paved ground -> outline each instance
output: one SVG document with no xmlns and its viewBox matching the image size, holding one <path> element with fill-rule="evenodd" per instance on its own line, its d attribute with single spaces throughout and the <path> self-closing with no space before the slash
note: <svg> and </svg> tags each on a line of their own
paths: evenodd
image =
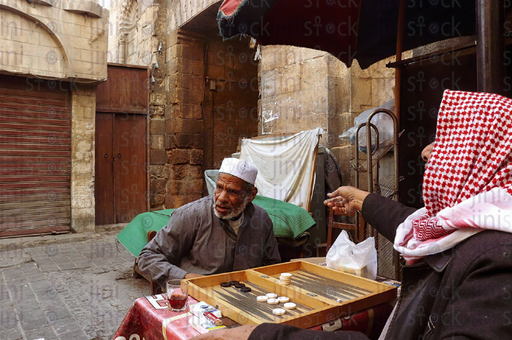
<svg viewBox="0 0 512 340">
<path fill-rule="evenodd" d="M 0 340 L 32 340 L 39 339 L 50 340 L 54 339 L 67 340 L 111 339 L 132 303 L 138 297 L 150 294 L 149 283 L 143 279 L 133 279 L 132 274 L 133 256 L 114 238 L 120 229 L 91 234 L 73 234 L 0 240 Z"/>
</svg>

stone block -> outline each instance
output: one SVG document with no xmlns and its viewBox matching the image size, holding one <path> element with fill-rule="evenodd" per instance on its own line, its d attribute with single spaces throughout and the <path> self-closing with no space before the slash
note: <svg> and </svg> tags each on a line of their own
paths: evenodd
<svg viewBox="0 0 512 340">
<path fill-rule="evenodd" d="M 371 106 L 372 97 L 371 86 L 371 79 L 353 78 L 351 85 L 351 110 L 349 111 L 356 112 L 362 112 L 364 106 Z"/>
<path fill-rule="evenodd" d="M 171 46 L 178 43 L 178 31 L 176 30 L 167 34 L 165 38 L 166 40 L 166 46 L 170 47 Z"/>
<path fill-rule="evenodd" d="M 188 203 L 192 202 L 201 198 L 201 194 L 190 194 L 188 195 L 166 195 L 165 200 L 165 209 L 178 208 Z"/>
<path fill-rule="evenodd" d="M 178 118 L 191 119 L 202 119 L 202 106 L 195 104 L 168 104 L 165 108 L 165 115 L 166 119 L 174 119 Z"/>
<path fill-rule="evenodd" d="M 300 82 L 300 90 L 328 91 L 328 79 L 329 75 L 327 65 L 323 63 L 321 59 L 316 59 L 312 61 L 311 60 L 307 61 L 301 66 Z"/>
<path fill-rule="evenodd" d="M 93 232 L 95 231 L 95 219 L 94 208 L 74 208 L 72 212 L 73 216 L 71 220 L 71 228 L 78 233 Z"/>
<path fill-rule="evenodd" d="M 276 70 L 268 70 L 270 71 L 262 72 L 260 80 L 261 84 L 261 93 L 263 98 L 272 97 L 277 95 L 278 94 L 279 86 L 278 82 L 279 78 L 278 74 Z"/>
<path fill-rule="evenodd" d="M 166 164 L 168 158 L 165 150 L 151 150 L 150 153 L 150 164 L 155 165 L 161 165 Z"/>
<path fill-rule="evenodd" d="M 280 77 L 280 81 L 281 85 L 280 88 L 282 93 L 286 93 L 300 91 L 301 87 L 301 69 L 300 65 L 292 65 L 286 67 L 284 74 Z"/>
<path fill-rule="evenodd" d="M 329 55 L 327 52 L 313 49 L 305 48 L 300 48 L 301 60 L 304 61 L 312 59 L 321 58 L 327 57 Z"/>
<path fill-rule="evenodd" d="M 183 164 L 178 164 L 176 165 L 171 165 L 168 169 L 169 173 L 168 178 L 171 180 L 182 180 L 187 179 L 191 180 L 194 179 L 201 179 L 203 176 L 201 166 L 197 165 Z"/>
<path fill-rule="evenodd" d="M 203 120 L 191 119 L 175 118 L 167 121 L 167 133 L 172 134 L 176 133 L 185 134 L 203 134 Z"/>
<path fill-rule="evenodd" d="M 386 67 L 386 64 L 396 61 L 394 56 L 382 60 L 373 64 L 365 70 L 362 72 L 366 71 L 369 76 L 373 78 L 394 78 L 395 74 L 395 69 Z"/>
<path fill-rule="evenodd" d="M 394 98 L 394 91 L 393 93 L 394 85 L 394 78 L 387 79 L 385 78 L 373 78 L 372 81 L 372 95 L 371 99 L 372 99 L 371 105 L 374 107 L 379 107 L 390 99 Z"/>
<path fill-rule="evenodd" d="M 331 150 L 338 161 L 341 170 L 342 176 L 342 185 L 353 185 L 353 171 L 350 166 L 350 163 L 353 158 L 353 154 L 354 150 L 352 145 L 346 145 L 344 146 L 340 146 L 331 148 Z"/>
<path fill-rule="evenodd" d="M 197 179 L 193 180 L 175 180 L 167 182 L 167 194 L 175 196 L 175 195 L 186 196 L 198 194 L 201 194 L 202 191 L 203 181 L 202 179 Z"/>
<path fill-rule="evenodd" d="M 149 173 L 152 178 L 166 178 L 167 173 L 165 170 L 165 166 L 163 165 L 150 165 L 149 168 Z"/>
<path fill-rule="evenodd" d="M 189 150 L 185 149 L 174 149 L 167 152 L 168 154 L 168 163 L 173 165 L 180 164 L 188 164 L 189 162 Z"/>
<path fill-rule="evenodd" d="M 370 74 L 369 68 L 363 70 L 359 65 L 358 61 L 356 60 L 355 59 L 350 68 L 350 74 L 352 78 L 364 78 L 366 79 L 371 78 L 371 72 Z"/>
<path fill-rule="evenodd" d="M 159 178 L 152 178 L 150 181 L 150 189 L 151 197 L 158 195 L 165 194 L 166 192 L 167 179 Z"/>
<path fill-rule="evenodd" d="M 327 58 L 328 72 L 330 76 L 345 78 L 350 78 L 350 70 L 345 64 L 335 57 L 331 55 L 328 55 Z"/>
<path fill-rule="evenodd" d="M 204 73 L 204 62 L 196 60 L 185 58 L 181 59 L 177 59 L 177 63 L 179 68 L 180 66 L 180 71 L 184 73 L 185 74 L 197 75 L 201 75 L 201 77 Z"/>
<path fill-rule="evenodd" d="M 169 81 L 169 87 L 176 87 L 188 89 L 199 89 L 200 91 L 204 91 L 205 84 L 204 83 L 204 77 L 196 75 L 188 75 L 177 72 L 168 76 Z"/>
<path fill-rule="evenodd" d="M 165 137 L 163 134 L 161 135 L 151 135 L 151 143 L 150 145 L 151 149 L 164 149 Z"/>
<path fill-rule="evenodd" d="M 195 165 L 202 165 L 203 163 L 203 150 L 196 149 L 192 149 L 189 153 L 189 158 L 190 164 Z"/>
<path fill-rule="evenodd" d="M 193 148 L 202 149 L 204 144 L 204 134 L 195 134 L 189 135 L 178 133 L 168 135 L 169 140 L 168 144 L 170 148 Z"/>
<path fill-rule="evenodd" d="M 164 204 L 165 200 L 165 194 L 159 194 L 151 197 L 150 201 L 150 205 L 151 211 L 165 210 Z"/>
<path fill-rule="evenodd" d="M 152 118 L 150 121 L 150 133 L 154 135 L 155 134 L 164 134 L 166 131 L 166 123 L 165 119 L 158 119 Z"/>
<path fill-rule="evenodd" d="M 193 44 L 187 43 L 189 44 L 182 44 L 182 56 L 185 58 L 198 61 L 204 63 L 204 49 L 202 44 L 200 45 L 196 43 L 197 44 Z"/>
<path fill-rule="evenodd" d="M 166 94 L 163 92 L 158 92 L 156 93 L 154 92 L 150 94 L 150 102 L 152 105 L 161 106 L 165 105 L 166 103 Z"/>
<path fill-rule="evenodd" d="M 150 116 L 153 117 L 163 117 L 165 113 L 165 109 L 164 106 L 151 106 L 150 109 Z"/>
<path fill-rule="evenodd" d="M 180 88 L 172 89 L 167 93 L 166 99 L 168 104 L 181 103 L 194 104 L 201 105 L 204 97 L 204 91 L 201 89 L 190 89 Z"/>
</svg>

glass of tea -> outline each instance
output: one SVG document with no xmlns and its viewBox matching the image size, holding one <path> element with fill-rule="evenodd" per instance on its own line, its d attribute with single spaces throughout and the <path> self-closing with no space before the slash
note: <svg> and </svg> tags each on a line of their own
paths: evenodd
<svg viewBox="0 0 512 340">
<path fill-rule="evenodd" d="M 188 282 L 186 281 L 181 282 L 181 279 L 172 279 L 167 281 L 166 286 L 166 290 L 169 310 L 176 312 L 184 311 L 187 307 L 188 291 Z"/>
</svg>

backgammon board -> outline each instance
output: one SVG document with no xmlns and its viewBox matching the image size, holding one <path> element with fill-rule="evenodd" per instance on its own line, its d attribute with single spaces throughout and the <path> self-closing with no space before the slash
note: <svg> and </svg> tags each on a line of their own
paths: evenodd
<svg viewBox="0 0 512 340">
<path fill-rule="evenodd" d="M 302 328 L 307 328 L 320 324 L 373 307 L 396 298 L 396 287 L 370 280 L 303 261 L 297 261 L 255 268 L 246 270 L 195 278 L 187 280 L 189 285 L 189 295 L 200 301 L 204 301 L 221 310 L 224 315 L 241 324 L 279 323 L 291 325 Z M 283 308 L 283 303 L 272 305 L 266 302 L 258 302 L 256 297 L 274 293 L 281 297 L 288 297 L 290 301 L 296 304 L 296 308 L 287 310 L 284 315 L 273 315 L 274 308 Z M 221 287 L 224 282 L 237 281 L 250 288 L 251 292 L 243 292 L 233 286 Z M 289 285 L 280 284 L 280 273 L 291 273 L 292 277 Z"/>
</svg>

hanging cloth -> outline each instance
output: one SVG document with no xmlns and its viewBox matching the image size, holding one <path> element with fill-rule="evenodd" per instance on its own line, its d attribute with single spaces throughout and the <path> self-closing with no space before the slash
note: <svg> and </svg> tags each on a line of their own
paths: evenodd
<svg viewBox="0 0 512 340">
<path fill-rule="evenodd" d="M 301 132 L 289 137 L 279 139 L 275 138 L 269 139 L 243 139 L 242 142 L 240 158 L 251 162 L 259 169 L 255 184 L 260 195 L 291 203 L 308 210 L 314 186 L 315 165 L 317 148 L 319 141 L 319 137 L 325 132 L 320 128 Z"/>
</svg>

